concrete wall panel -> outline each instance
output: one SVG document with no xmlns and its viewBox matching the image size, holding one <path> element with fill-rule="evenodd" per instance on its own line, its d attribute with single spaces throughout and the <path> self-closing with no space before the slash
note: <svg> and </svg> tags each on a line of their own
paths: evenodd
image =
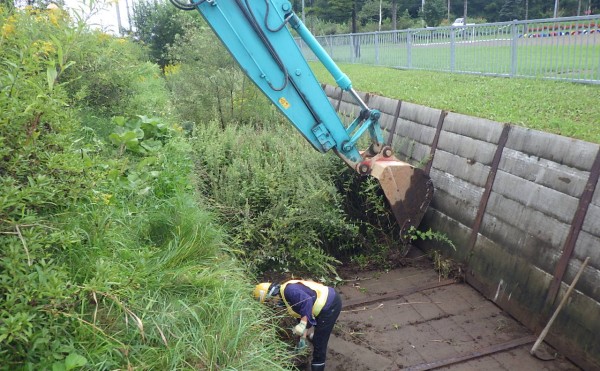
<svg viewBox="0 0 600 371">
<path fill-rule="evenodd" d="M 383 130 L 384 134 L 387 133 L 389 136 L 389 132 L 392 130 L 395 120 L 395 116 L 383 113 L 382 113 L 380 117 L 379 122 Z"/>
<path fill-rule="evenodd" d="M 523 238 L 532 235 L 547 244 L 549 248 L 558 252 L 565 240 L 569 230 L 569 225 L 561 222 L 537 210 L 528 208 L 521 203 L 498 194 L 492 191 L 486 210 L 486 215 L 493 216 L 506 223 L 519 229 Z M 481 233 L 490 236 L 496 232 L 490 229 L 482 228 Z M 507 233 L 499 235 L 508 238 L 514 238 Z"/>
<path fill-rule="evenodd" d="M 485 165 L 491 165 L 497 146 L 496 144 L 483 141 L 466 136 L 449 132 L 444 130 L 440 135 L 438 146 L 439 149 L 449 152 L 464 158 L 473 163 L 481 163 Z"/>
<path fill-rule="evenodd" d="M 490 167 L 477 162 L 474 163 L 464 158 L 438 149 L 434 158 L 433 167 L 451 174 L 467 182 L 479 187 L 483 188 L 487 180 L 490 169 Z"/>
<path fill-rule="evenodd" d="M 567 224 L 571 223 L 579 202 L 577 198 L 572 197 L 550 188 L 535 183 L 503 171 L 498 171 L 496 177 L 493 187 L 493 191 L 518 202 L 527 208 L 537 210 L 562 222 Z"/>
<path fill-rule="evenodd" d="M 542 270 L 531 266 L 526 258 L 505 249 L 492 240 L 479 236 L 477 248 L 471 253 L 470 266 L 473 270 L 471 274 L 467 276 L 467 281 L 478 287 L 483 294 L 503 308 L 510 308 L 512 313 L 524 318 L 524 322 L 529 325 L 535 325 L 535 319 L 539 314 L 544 305 L 544 298 L 542 293 L 546 292 L 552 277 Z"/>
<path fill-rule="evenodd" d="M 450 256 L 459 261 L 465 261 L 469 255 L 469 251 L 463 247 L 467 246 L 471 233 L 471 229 L 460 222 L 444 213 L 439 211 L 434 208 L 429 208 L 426 213 L 423 220 L 426 225 L 435 225 L 438 232 L 443 233 L 456 245 L 456 251 L 446 244 L 440 243 L 436 241 L 428 241 L 426 244 L 425 241 L 417 241 L 418 245 L 426 251 L 431 248 L 437 249 L 443 252 L 446 256 Z"/>
<path fill-rule="evenodd" d="M 600 282 L 600 271 L 595 267 L 591 267 L 589 264 L 584 270 L 577 284 L 577 290 L 583 294 L 595 300 L 600 302 L 600 286 L 596 283 Z M 570 259 L 564 280 L 565 283 L 561 286 L 564 290 L 568 287 L 567 283 L 570 284 L 574 279 L 585 259 L 584 257 L 583 260 L 577 259 Z M 590 261 L 594 258 L 590 255 Z"/>
<path fill-rule="evenodd" d="M 452 175 L 445 172 L 432 168 L 431 175 L 432 180 L 436 186 L 432 203 L 432 207 L 439 211 L 448 215 L 459 221 L 463 224 L 470 227 L 474 222 L 481 197 L 483 189 L 475 186 Z"/>
<path fill-rule="evenodd" d="M 428 126 L 435 128 L 437 127 L 441 113 L 441 110 L 428 107 L 408 102 L 403 101 L 401 108 L 399 117 L 406 120 L 416 122 Z"/>
<path fill-rule="evenodd" d="M 465 136 L 485 142 L 492 143 L 498 143 L 504 125 L 497 122 L 450 112 L 449 112 L 444 121 L 444 131 L 450 132 Z"/>
<path fill-rule="evenodd" d="M 325 85 L 324 90 L 326 94 L 330 99 L 338 101 L 339 100 L 342 93 L 342 89 L 341 88 L 330 85 Z"/>
<path fill-rule="evenodd" d="M 590 258 L 589 266 L 596 269 L 600 269 L 600 237 L 597 235 L 591 234 L 582 230 L 579 234 L 577 243 L 574 252 L 574 258 L 575 258 L 581 261 L 585 260 L 585 258 L 589 256 Z M 599 287 L 600 279 L 595 284 Z M 600 301 L 600 297 L 596 298 Z"/>
<path fill-rule="evenodd" d="M 572 228 L 573 219 L 590 176 L 590 170 L 599 150 L 599 145 L 511 125 L 485 209 L 479 210 L 481 200 L 505 124 L 449 112 L 445 117 L 430 171 L 435 190 L 434 196 L 421 225 L 445 234 L 457 245 L 456 251 L 436 241 L 417 241 L 423 249 L 438 249 L 464 264 L 467 281 L 533 330 L 538 330 L 548 320 L 540 314 L 554 310 L 546 304 L 546 297 L 559 261 L 567 258 L 567 268 L 561 283 L 562 294 L 586 257 L 592 258 L 569 301 L 547 337 L 549 342 L 577 362 L 585 369 L 600 369 L 600 241 L 600 183 L 597 185 L 571 256 L 565 243 Z M 440 117 L 441 111 L 403 101 L 394 133 L 389 133 L 398 101 L 372 96 L 369 100 L 383 112 L 382 124 L 394 140 L 394 148 L 411 163 L 428 159 Z M 478 211 L 484 213 L 475 244 L 471 249 L 470 240 Z M 352 104 L 346 103 L 346 108 L 352 112 Z M 328 94 L 334 95 L 338 91 L 329 89 Z"/>
<path fill-rule="evenodd" d="M 398 119 L 396 126 L 396 136 L 394 139 L 395 141 L 401 138 L 408 138 L 427 145 L 431 145 L 436 132 L 435 128 L 434 128 L 404 119 Z"/>
<path fill-rule="evenodd" d="M 473 223 L 477 210 L 476 206 L 465 203 L 465 201 L 439 189 L 435 191 L 438 193 L 438 197 L 433 199 L 430 205 L 430 209 L 438 211 L 464 225 L 469 228 Z M 461 207 L 457 207 L 457 205 L 461 205 Z"/>
<path fill-rule="evenodd" d="M 537 131 L 520 127 L 512 127 L 507 143 L 507 147 L 525 154 L 546 159 L 578 169 L 588 171 L 591 167 L 598 149 L 598 145 L 549 133 Z"/>
<path fill-rule="evenodd" d="M 382 114 L 386 114 L 394 117 L 396 113 L 398 102 L 397 100 L 379 96 L 377 95 L 372 95 L 369 100 L 368 104 L 370 108 L 379 110 Z"/>
<path fill-rule="evenodd" d="M 584 223 L 581 229 L 597 236 L 600 236 L 600 206 L 595 205 L 590 203 L 588 209 Z M 600 245 L 599 243 L 598 248 L 600 252 Z"/>
<path fill-rule="evenodd" d="M 503 171 L 539 184 L 548 187 L 575 197 L 579 197 L 582 193 L 590 173 L 551 161 L 517 151 L 509 148 L 504 148 L 503 155 L 499 167 Z"/>
<path fill-rule="evenodd" d="M 357 117 L 358 116 L 360 112 L 360 108 L 357 106 L 351 103 L 344 101 L 340 102 L 340 103 L 338 112 L 343 115 L 347 116 L 353 119 Z"/>
<path fill-rule="evenodd" d="M 413 140 L 401 139 L 398 143 L 394 142 L 392 148 L 393 148 L 397 158 L 403 161 L 407 162 L 417 167 L 422 168 L 427 161 L 428 163 L 430 156 L 430 147 L 419 143 Z"/>
<path fill-rule="evenodd" d="M 482 238 L 492 241 L 502 241 L 501 248 L 508 254 L 524 259 L 532 267 L 537 267 L 545 271 L 552 270 L 560 257 L 560 251 L 553 249 L 551 244 L 547 241 L 542 240 L 538 236 L 524 232 L 519 225 L 516 226 L 502 219 L 496 217 L 490 214 L 486 214 L 482 221 L 481 234 L 478 235 L 478 240 L 474 250 L 477 251 L 480 247 Z"/>
</svg>

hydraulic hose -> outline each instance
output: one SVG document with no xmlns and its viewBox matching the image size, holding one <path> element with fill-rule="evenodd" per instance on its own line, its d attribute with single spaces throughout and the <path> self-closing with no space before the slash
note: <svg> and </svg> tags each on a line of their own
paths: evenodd
<svg viewBox="0 0 600 371">
<path fill-rule="evenodd" d="M 170 0 L 171 3 L 177 8 L 181 10 L 189 11 L 191 10 L 195 10 L 197 6 L 198 6 L 207 0 L 190 1 L 188 4 L 184 3 L 180 0 Z"/>
</svg>

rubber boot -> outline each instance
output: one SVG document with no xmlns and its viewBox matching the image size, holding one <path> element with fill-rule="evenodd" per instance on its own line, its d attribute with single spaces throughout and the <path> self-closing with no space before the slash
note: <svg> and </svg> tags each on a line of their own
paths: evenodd
<svg viewBox="0 0 600 371">
<path fill-rule="evenodd" d="M 321 363 L 323 364 L 314 365 L 316 364 L 311 364 L 311 371 L 324 371 L 325 369 L 325 363 Z"/>
</svg>

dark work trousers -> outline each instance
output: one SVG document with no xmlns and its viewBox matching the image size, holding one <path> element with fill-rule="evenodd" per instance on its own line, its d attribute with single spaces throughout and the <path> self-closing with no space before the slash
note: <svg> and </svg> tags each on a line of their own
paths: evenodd
<svg viewBox="0 0 600 371">
<path fill-rule="evenodd" d="M 329 306 L 323 309 L 316 318 L 317 324 L 314 330 L 313 341 L 313 356 L 311 366 L 318 366 L 324 365 L 326 359 L 327 347 L 330 336 L 342 307 L 342 302 L 339 294 L 336 292 L 334 299 Z"/>
</svg>

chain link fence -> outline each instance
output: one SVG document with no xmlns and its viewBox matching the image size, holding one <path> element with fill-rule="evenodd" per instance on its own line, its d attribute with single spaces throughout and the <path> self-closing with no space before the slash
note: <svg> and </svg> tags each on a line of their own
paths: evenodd
<svg viewBox="0 0 600 371">
<path fill-rule="evenodd" d="M 337 63 L 367 64 L 405 69 L 414 69 L 511 77 L 530 77 L 600 84 L 600 15 L 573 17 L 469 25 L 457 27 L 442 27 L 340 35 L 318 36 L 317 40 Z M 310 61 L 318 60 L 301 38 L 296 40 L 306 58 Z"/>
</svg>

